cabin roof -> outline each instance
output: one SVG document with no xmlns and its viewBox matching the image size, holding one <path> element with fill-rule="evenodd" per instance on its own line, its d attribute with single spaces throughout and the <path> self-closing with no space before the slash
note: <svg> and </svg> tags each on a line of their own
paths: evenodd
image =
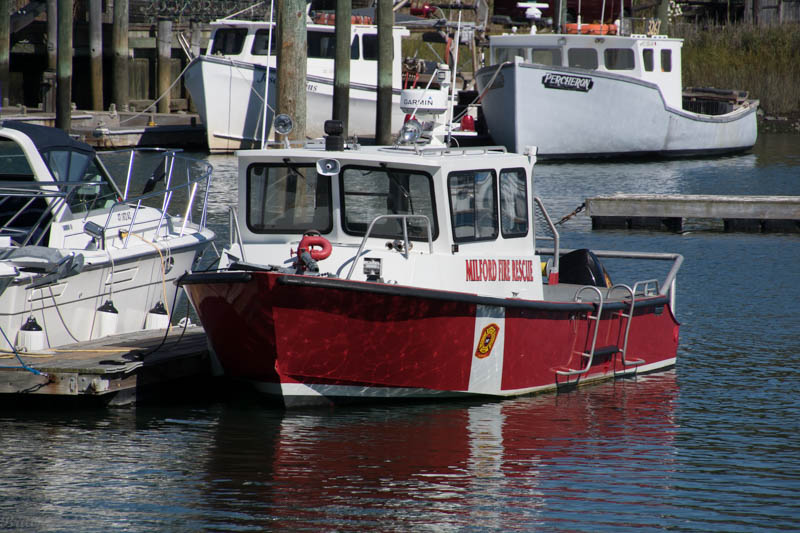
<svg viewBox="0 0 800 533">
<path fill-rule="evenodd" d="M 7 120 L 2 122 L 2 127 L 16 130 L 28 136 L 37 148 L 39 152 L 44 152 L 55 149 L 59 149 L 80 152 L 92 156 L 96 151 L 88 144 L 75 140 L 61 129 L 44 126 L 18 121 L 11 121 Z"/>
</svg>

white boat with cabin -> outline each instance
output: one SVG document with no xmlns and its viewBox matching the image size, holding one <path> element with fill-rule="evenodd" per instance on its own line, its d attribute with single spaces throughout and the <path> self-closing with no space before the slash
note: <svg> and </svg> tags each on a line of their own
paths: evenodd
<svg viewBox="0 0 800 533">
<path fill-rule="evenodd" d="M 114 334 L 169 327 L 176 290 L 174 282 L 182 273 L 197 267 L 204 252 L 214 238 L 214 233 L 205 227 L 207 193 L 212 173 L 211 165 L 170 150 L 146 149 L 96 153 L 91 146 L 75 140 L 59 129 L 19 122 L 0 122 L 0 333 L 0 352 L 34 352 Z M 192 222 L 193 210 L 200 220 Z"/>
<path fill-rule="evenodd" d="M 264 111 L 265 81 L 269 70 L 268 108 L 266 115 L 266 133 L 271 125 L 276 98 L 276 61 L 277 47 L 275 34 L 269 47 L 270 22 L 232 19 L 225 19 L 210 23 L 213 29 L 207 53 L 194 58 L 184 73 L 184 81 L 207 131 L 207 141 L 210 152 L 229 152 L 261 146 L 265 115 Z M 362 137 L 374 137 L 377 95 L 377 28 L 368 17 L 356 16 L 351 26 L 350 99 L 348 133 Z M 310 21 L 307 26 L 308 56 L 306 69 L 307 87 L 306 135 L 311 139 L 324 136 L 321 126 L 332 114 L 335 48 L 335 29 L 332 16 L 324 14 L 325 25 Z M 392 128 L 395 132 L 402 124 L 404 116 L 399 107 L 402 67 L 401 40 L 410 33 L 406 27 L 393 26 L 392 101 Z"/>
<path fill-rule="evenodd" d="M 584 28 L 569 25 L 575 34 L 544 33 L 491 36 L 487 65 L 476 73 L 477 84 L 482 94 L 483 111 L 492 139 L 512 151 L 519 151 L 529 145 L 537 145 L 539 158 L 549 158 L 710 155 L 747 150 L 754 145 L 757 137 L 756 113 L 759 101 L 750 99 L 746 92 L 714 89 L 682 89 L 681 40 L 659 35 L 616 35 L 616 25 L 584 25 Z"/>
</svg>

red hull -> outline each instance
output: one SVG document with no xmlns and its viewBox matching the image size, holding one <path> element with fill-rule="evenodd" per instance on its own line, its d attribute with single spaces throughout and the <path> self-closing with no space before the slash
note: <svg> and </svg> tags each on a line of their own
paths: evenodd
<svg viewBox="0 0 800 533">
<path fill-rule="evenodd" d="M 588 358 L 581 354 L 590 350 L 594 323 L 586 317 L 595 306 L 588 304 L 504 300 L 378 284 L 284 275 L 270 272 L 232 272 L 190 276 L 184 283 L 226 375 L 273 386 L 274 392 L 287 395 L 286 383 L 327 386 L 334 396 L 392 396 L 392 388 L 409 389 L 412 396 L 440 393 L 471 393 L 507 396 L 554 388 L 562 384 L 614 377 L 620 374 L 658 370 L 674 365 L 678 341 L 678 325 L 663 297 L 638 301 L 628 341 L 627 359 L 644 359 L 640 366 L 624 365 L 619 351 L 603 354 L 603 347 L 623 345 L 625 319 L 610 306 L 600 321 L 593 364 L 587 372 L 572 376 L 558 375 L 559 370 L 584 368 Z M 488 346 L 488 354 L 475 351 L 481 345 Z M 494 318 L 484 318 L 487 309 L 492 310 Z"/>
</svg>

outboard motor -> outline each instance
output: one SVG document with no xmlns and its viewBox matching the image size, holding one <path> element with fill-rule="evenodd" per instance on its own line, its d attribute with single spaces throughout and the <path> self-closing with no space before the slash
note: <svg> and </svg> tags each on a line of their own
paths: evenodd
<svg viewBox="0 0 800 533">
<path fill-rule="evenodd" d="M 611 287 L 612 283 L 610 278 L 600 261 L 594 253 L 587 249 L 578 249 L 561 256 L 559 263 L 559 282 L 564 283 L 602 287 Z"/>
</svg>

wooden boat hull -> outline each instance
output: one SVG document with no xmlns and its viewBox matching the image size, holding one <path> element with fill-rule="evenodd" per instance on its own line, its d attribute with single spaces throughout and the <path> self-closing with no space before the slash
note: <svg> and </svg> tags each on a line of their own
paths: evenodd
<svg viewBox="0 0 800 533">
<path fill-rule="evenodd" d="M 280 397 L 287 406 L 364 399 L 484 395 L 500 397 L 533 393 L 597 380 L 664 369 L 675 365 L 679 329 L 665 296 L 638 300 L 627 347 L 628 361 L 635 357 L 644 361 L 638 365 L 624 365 L 620 351 L 609 351 L 623 344 L 625 320 L 619 315 L 624 306 L 607 305 L 600 319 L 594 359 L 586 372 L 569 376 L 557 372 L 586 368 L 595 321 L 588 319 L 596 305 L 582 302 L 545 302 L 482 297 L 470 294 L 318 277 L 287 275 L 274 272 L 226 272 L 189 274 L 181 280 L 205 328 L 216 357 L 227 376 L 255 382 L 264 393 Z"/>
</svg>

